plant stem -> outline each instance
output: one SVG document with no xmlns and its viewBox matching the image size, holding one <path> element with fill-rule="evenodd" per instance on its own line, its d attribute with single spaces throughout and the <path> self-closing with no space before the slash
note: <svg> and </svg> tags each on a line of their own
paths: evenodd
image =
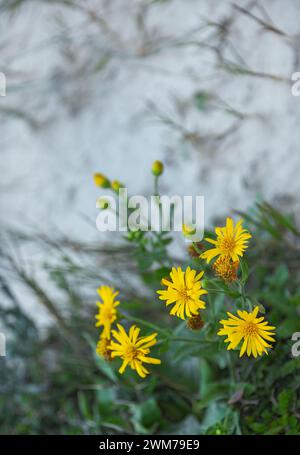
<svg viewBox="0 0 300 455">
<path fill-rule="evenodd" d="M 193 242 L 193 246 L 196 252 L 200 255 L 202 254 L 202 252 L 198 247 L 196 242 Z"/>
<path fill-rule="evenodd" d="M 159 178 L 158 176 L 154 176 L 154 194 L 155 196 L 159 196 L 158 184 Z"/>
<path fill-rule="evenodd" d="M 119 311 L 118 312 L 124 319 L 135 322 L 148 327 L 158 332 L 163 333 L 168 337 L 170 336 L 169 331 L 158 326 L 154 324 L 143 320 L 136 317 L 133 317 L 127 314 L 126 314 Z"/>
<path fill-rule="evenodd" d="M 196 343 L 202 346 L 206 343 L 211 344 L 217 342 L 214 340 L 203 340 L 191 338 L 177 337 L 173 337 L 175 338 L 170 338 L 169 341 L 180 342 L 185 342 Z"/>
</svg>

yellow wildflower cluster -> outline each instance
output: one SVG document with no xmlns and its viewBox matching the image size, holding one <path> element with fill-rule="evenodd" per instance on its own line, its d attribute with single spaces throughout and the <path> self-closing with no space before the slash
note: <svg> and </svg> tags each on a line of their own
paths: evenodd
<svg viewBox="0 0 300 455">
<path fill-rule="evenodd" d="M 233 261 L 239 261 L 239 257 L 242 257 L 247 247 L 248 240 L 252 237 L 248 231 L 242 227 L 242 220 L 239 220 L 235 227 L 232 218 L 227 218 L 226 222 L 226 226 L 222 227 L 216 227 L 215 232 L 218 238 L 214 239 L 206 238 L 205 240 L 214 245 L 214 248 L 208 250 L 201 255 L 202 258 L 206 259 L 208 263 L 216 256 L 229 258 Z"/>
<path fill-rule="evenodd" d="M 122 324 L 117 324 L 117 330 L 111 328 L 118 318 L 117 307 L 120 303 L 116 298 L 119 292 L 108 286 L 101 286 L 97 291 L 101 301 L 97 303 L 99 310 L 96 316 L 96 327 L 103 327 L 96 349 L 97 354 L 106 360 L 110 361 L 119 356 L 123 362 L 119 370 L 122 375 L 128 365 L 137 372 L 140 377 L 144 378 L 149 372 L 143 365 L 143 363 L 154 364 L 161 364 L 160 360 L 147 356 L 150 352 L 150 347 L 154 346 L 157 342 L 157 333 L 144 337 L 139 336 L 140 329 L 134 325 L 130 327 L 128 336 Z"/>
<path fill-rule="evenodd" d="M 203 272 L 198 273 L 189 267 L 184 271 L 180 268 L 173 267 L 169 279 L 163 278 L 162 283 L 167 289 L 157 291 L 160 299 L 165 301 L 167 306 L 173 304 L 170 314 L 177 316 L 182 319 L 188 318 L 188 326 L 192 329 L 198 329 L 203 327 L 204 323 L 199 312 L 206 307 L 206 303 L 199 298 L 208 292 L 202 286 Z M 210 263 L 212 259 L 216 258 L 212 267 L 216 275 L 221 278 L 228 284 L 236 281 L 240 260 L 248 246 L 251 235 L 242 225 L 242 219 L 235 224 L 231 218 L 227 218 L 226 225 L 215 229 L 216 239 L 204 239 L 215 246 L 197 256 Z M 228 313 L 230 319 L 219 321 L 224 326 L 217 334 L 221 336 L 226 335 L 228 339 L 224 341 L 229 343 L 227 350 L 235 349 L 243 341 L 240 350 L 240 357 L 245 353 L 249 356 L 253 355 L 255 357 L 264 353 L 268 353 L 267 348 L 273 348 L 268 342 L 275 342 L 273 337 L 275 327 L 269 326 L 263 317 L 257 318 L 259 309 L 257 305 L 251 312 L 237 310 L 238 317 Z M 195 253 L 198 249 L 197 245 L 192 244 L 193 252 L 190 256 L 195 257 Z M 183 235 L 187 236 L 187 229 L 184 224 Z"/>
<path fill-rule="evenodd" d="M 272 337 L 275 327 L 269 326 L 267 321 L 264 321 L 264 317 L 257 318 L 259 308 L 257 305 L 251 312 L 237 310 L 237 316 L 227 313 L 230 319 L 219 321 L 223 327 L 218 333 L 219 336 L 228 336 L 224 341 L 230 343 L 227 348 L 229 350 L 237 348 L 240 345 L 240 357 L 245 353 L 249 356 L 253 355 L 255 357 L 264 353 L 268 354 L 267 348 L 273 348 L 267 341 L 276 341 Z M 215 239 L 205 238 L 208 242 L 214 245 L 214 248 L 207 250 L 199 256 L 204 259 L 209 263 L 214 257 L 218 256 L 213 265 L 213 269 L 217 275 L 229 283 L 237 280 L 237 273 L 239 266 L 240 259 L 248 247 L 248 241 L 252 236 L 242 225 L 242 219 L 235 224 L 231 218 L 227 218 L 225 227 L 217 227 L 215 231 L 217 238 Z M 242 346 L 240 344 L 243 340 Z"/>
<path fill-rule="evenodd" d="M 245 281 L 239 279 L 238 275 L 241 259 L 248 247 L 248 243 L 252 236 L 243 226 L 243 221 L 239 220 L 236 224 L 228 217 L 224 226 L 215 228 L 215 238 L 204 238 L 212 247 L 205 250 L 204 244 L 197 242 L 192 242 L 188 249 L 191 260 L 196 261 L 202 258 L 208 264 L 212 263 L 211 267 L 216 277 L 214 281 L 219 287 L 219 293 L 231 289 L 239 292 L 242 308 L 249 302 L 249 311 L 244 310 L 237 310 L 236 314 L 228 313 L 228 318 L 220 321 L 222 328 L 218 331 L 217 335 L 226 337 L 224 341 L 227 345 L 227 350 L 240 349 L 240 357 L 244 355 L 257 357 L 267 353 L 274 342 L 275 327 L 271 326 L 264 318 L 258 316 L 259 306 L 252 307 L 251 301 L 245 296 L 243 288 Z M 119 293 L 114 288 L 107 286 L 101 286 L 97 291 L 100 299 L 97 303 L 99 311 L 96 317 L 96 327 L 102 328 L 96 350 L 97 354 L 106 360 L 111 361 L 117 357 L 121 359 L 122 363 L 119 371 L 122 375 L 128 366 L 143 378 L 150 374 L 144 364 L 160 364 L 161 360 L 149 356 L 150 350 L 157 342 L 157 333 L 153 333 L 147 336 L 140 336 L 140 328 L 133 324 L 127 332 L 119 320 L 120 316 L 126 317 L 118 312 L 119 301 L 117 297 Z M 157 291 L 160 300 L 164 301 L 171 315 L 187 321 L 187 327 L 193 330 L 200 330 L 206 325 L 202 317 L 202 311 L 206 309 L 205 295 L 215 290 L 209 288 L 210 280 L 204 278 L 204 271 L 194 270 L 189 266 L 185 269 L 173 266 L 168 277 L 162 279 L 161 284 L 165 287 Z M 118 180 L 111 181 L 103 174 L 94 174 L 94 182 L 99 187 L 108 188 L 116 192 L 123 186 Z M 157 179 L 164 171 L 163 163 L 156 160 L 151 168 L 157 185 Z M 194 227 L 184 224 L 182 228 L 183 235 L 190 240 L 196 231 Z M 103 198 L 98 198 L 98 208 L 106 208 L 108 202 Z M 244 270 L 242 262 L 242 277 L 244 277 Z M 220 279 L 226 283 L 220 283 Z"/>
</svg>

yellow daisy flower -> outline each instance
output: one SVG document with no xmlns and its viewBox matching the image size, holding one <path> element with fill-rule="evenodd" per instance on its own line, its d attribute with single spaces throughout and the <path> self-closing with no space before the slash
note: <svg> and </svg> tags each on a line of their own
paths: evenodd
<svg viewBox="0 0 300 455">
<path fill-rule="evenodd" d="M 189 318 L 194 315 L 198 315 L 198 309 L 204 309 L 206 305 L 204 301 L 200 300 L 201 295 L 207 294 L 206 290 L 202 289 L 201 279 L 204 272 L 197 273 L 196 271 L 188 267 L 185 272 L 179 266 L 177 269 L 173 267 L 170 273 L 171 282 L 167 279 L 162 279 L 162 284 L 168 287 L 166 290 L 161 290 L 157 291 L 159 295 L 159 300 L 166 300 L 166 306 L 175 303 L 170 312 L 171 315 L 175 315 L 182 319 L 186 319 L 186 315 Z"/>
<path fill-rule="evenodd" d="M 120 302 L 114 300 L 119 293 L 119 292 L 108 286 L 101 286 L 97 291 L 102 301 L 103 302 L 97 302 L 97 306 L 99 307 L 99 312 L 95 317 L 97 321 L 96 323 L 96 327 L 103 326 L 103 330 L 102 335 L 105 338 L 110 339 L 111 326 L 117 318 L 117 312 L 116 308 Z"/>
<path fill-rule="evenodd" d="M 117 342 L 112 341 L 109 347 L 111 351 L 111 358 L 120 357 L 123 361 L 122 365 L 119 370 L 119 373 L 123 374 L 128 364 L 134 371 L 135 369 L 140 377 L 145 378 L 149 372 L 143 365 L 143 363 L 154 364 L 160 364 L 161 360 L 146 356 L 151 352 L 149 348 L 157 343 L 156 336 L 158 335 L 155 333 L 145 337 L 139 337 L 140 329 L 134 325 L 130 328 L 128 336 L 123 327 L 117 323 L 118 331 L 112 329 L 112 334 Z"/>
<path fill-rule="evenodd" d="M 246 352 L 249 357 L 253 355 L 256 359 L 257 355 L 261 355 L 264 353 L 268 354 L 267 348 L 272 348 L 272 345 L 266 341 L 275 342 L 275 339 L 273 338 L 275 327 L 269 326 L 267 321 L 264 321 L 264 317 L 256 318 L 260 307 L 256 306 L 253 311 L 249 313 L 246 311 L 237 311 L 238 317 L 228 312 L 229 319 L 219 321 L 223 326 L 223 328 L 219 330 L 218 335 L 228 337 L 223 341 L 231 343 L 227 346 L 227 350 L 235 349 L 243 339 L 243 343 L 240 349 L 240 357 Z"/>
<path fill-rule="evenodd" d="M 239 220 L 235 227 L 232 218 L 227 218 L 225 227 L 217 227 L 215 230 L 218 239 L 215 240 L 207 238 L 205 240 L 209 242 L 215 246 L 215 247 L 206 251 L 200 255 L 201 258 L 206 259 L 208 264 L 215 256 L 226 257 L 231 258 L 233 262 L 239 261 L 239 257 L 242 257 L 247 247 L 248 240 L 252 237 L 248 231 L 242 227 L 243 220 Z"/>
</svg>

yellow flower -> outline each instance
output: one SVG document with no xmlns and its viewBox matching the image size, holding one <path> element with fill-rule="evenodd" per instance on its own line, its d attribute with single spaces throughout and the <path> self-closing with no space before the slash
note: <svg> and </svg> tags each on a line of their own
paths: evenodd
<svg viewBox="0 0 300 455">
<path fill-rule="evenodd" d="M 214 263 L 212 267 L 216 274 L 218 276 L 222 278 L 228 283 L 230 283 L 237 280 L 237 273 L 239 265 L 239 261 L 237 261 L 233 262 L 230 258 L 225 256 L 225 257 L 220 256 Z"/>
<path fill-rule="evenodd" d="M 164 170 L 164 166 L 162 162 L 157 160 L 152 165 L 152 171 L 153 175 L 158 176 L 162 175 L 162 174 Z"/>
<path fill-rule="evenodd" d="M 117 313 L 116 308 L 120 302 L 114 300 L 119 293 L 119 292 L 108 286 L 101 286 L 97 291 L 99 295 L 103 302 L 97 302 L 97 306 L 99 307 L 99 312 L 95 317 L 97 321 L 96 323 L 96 327 L 103 326 L 103 330 L 102 335 L 105 338 L 110 339 L 111 326 L 117 318 Z"/>
<path fill-rule="evenodd" d="M 248 231 L 242 227 L 243 220 L 239 220 L 235 227 L 232 218 L 227 218 L 225 227 L 217 227 L 215 230 L 217 236 L 217 240 L 207 238 L 205 239 L 216 247 L 210 249 L 203 253 L 202 253 L 200 257 L 207 260 L 208 264 L 215 256 L 226 257 L 231 258 L 233 262 L 239 261 L 239 256 L 242 257 L 247 247 L 248 240 L 252 237 Z"/>
<path fill-rule="evenodd" d="M 275 339 L 273 338 L 275 327 L 269 326 L 267 321 L 264 321 L 264 317 L 256 318 L 260 307 L 256 306 L 252 312 L 242 311 L 238 310 L 237 313 L 239 317 L 235 316 L 228 312 L 229 319 L 219 321 L 223 326 L 223 328 L 219 330 L 218 335 L 228 337 L 223 341 L 231 343 L 227 346 L 227 350 L 235 349 L 243 339 L 243 343 L 240 349 L 240 357 L 246 352 L 249 357 L 253 355 L 256 359 L 257 355 L 262 355 L 264 352 L 268 354 L 267 348 L 272 348 L 272 346 L 266 341 L 275 342 Z"/>
<path fill-rule="evenodd" d="M 171 315 L 175 315 L 185 320 L 185 316 L 190 317 L 198 314 L 198 309 L 205 309 L 205 301 L 200 300 L 200 296 L 208 292 L 201 287 L 202 285 L 200 279 L 202 278 L 204 271 L 196 275 L 196 271 L 188 267 L 185 272 L 179 266 L 177 269 L 173 267 L 170 273 L 171 282 L 167 279 L 162 279 L 162 284 L 168 287 L 166 290 L 161 290 L 157 291 L 160 295 L 159 300 L 166 300 L 166 306 L 175 303 L 170 312 Z"/>
<path fill-rule="evenodd" d="M 111 358 L 120 357 L 123 361 L 122 365 L 119 370 L 119 373 L 123 374 L 128 364 L 134 371 L 135 369 L 140 377 L 145 378 L 149 372 L 143 365 L 143 363 L 154 364 L 159 364 L 162 362 L 158 359 L 147 357 L 150 351 L 149 348 L 157 343 L 156 336 L 158 335 L 155 333 L 145 337 L 139 337 L 140 329 L 134 325 L 130 328 L 128 336 L 123 327 L 117 323 L 118 331 L 112 329 L 112 334 L 117 342 L 112 341 L 109 348 L 111 351 Z"/>
<path fill-rule="evenodd" d="M 110 182 L 107 178 L 107 177 L 102 174 L 98 173 L 95 173 L 93 177 L 94 178 L 94 182 L 96 186 L 104 188 L 109 188 L 110 186 Z"/>
<path fill-rule="evenodd" d="M 112 360 L 110 348 L 109 350 L 110 342 L 110 340 L 102 336 L 102 333 L 97 344 L 96 351 L 96 352 L 99 356 L 104 358 L 106 361 L 110 361 Z"/>
</svg>

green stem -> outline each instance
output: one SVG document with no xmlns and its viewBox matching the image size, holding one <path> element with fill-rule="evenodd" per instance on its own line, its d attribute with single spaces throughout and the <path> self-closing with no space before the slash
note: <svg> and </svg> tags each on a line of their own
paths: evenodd
<svg viewBox="0 0 300 455">
<path fill-rule="evenodd" d="M 202 254 L 202 251 L 200 250 L 195 242 L 193 242 L 193 246 L 196 252 L 200 255 Z"/>
<path fill-rule="evenodd" d="M 239 280 L 238 283 L 238 289 L 240 293 L 241 300 L 242 302 L 243 308 L 245 308 L 247 303 L 246 300 L 245 290 L 244 287 L 243 283 Z"/>
<path fill-rule="evenodd" d="M 155 196 L 159 196 L 158 184 L 159 178 L 158 176 L 154 176 L 154 194 Z"/>
<path fill-rule="evenodd" d="M 141 319 L 134 317 L 130 316 L 119 311 L 118 312 L 124 319 L 135 322 L 148 327 L 158 332 L 165 334 L 165 336 L 169 337 L 170 336 L 168 331 L 152 323 L 150 323 Z"/>
<path fill-rule="evenodd" d="M 209 292 L 212 293 L 218 293 L 225 294 L 227 295 L 228 293 L 226 291 L 214 289 L 210 289 L 205 287 L 202 289 L 204 289 Z"/>
<path fill-rule="evenodd" d="M 169 341 L 176 342 L 187 342 L 199 344 L 200 347 L 200 345 L 202 346 L 206 343 L 211 344 L 217 342 L 214 340 L 203 340 L 203 341 L 199 339 L 189 338 L 180 337 L 176 338 L 176 337 L 174 338 L 170 338 Z"/>
</svg>

